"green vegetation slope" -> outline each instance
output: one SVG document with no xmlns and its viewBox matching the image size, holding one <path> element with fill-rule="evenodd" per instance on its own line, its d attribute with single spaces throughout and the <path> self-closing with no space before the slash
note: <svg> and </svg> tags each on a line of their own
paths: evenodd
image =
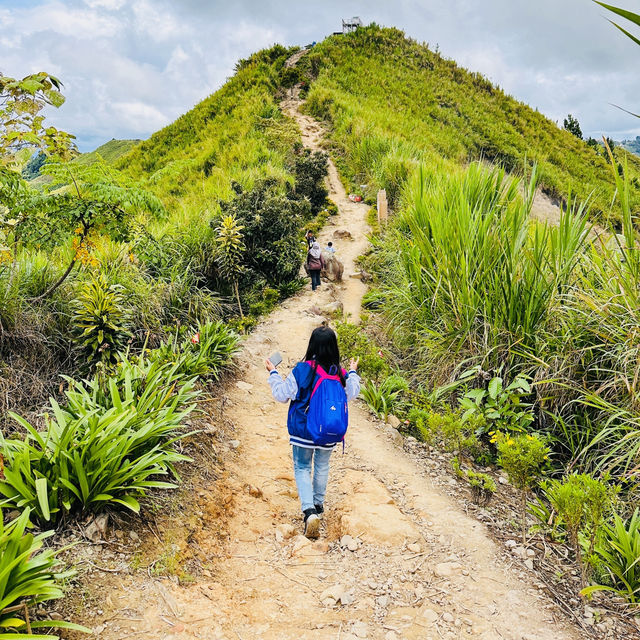
<svg viewBox="0 0 640 640">
<path fill-rule="evenodd" d="M 72 161 L 78 164 L 90 164 L 98 159 L 98 155 L 108 164 L 113 164 L 122 156 L 128 152 L 134 147 L 142 141 L 139 139 L 116 139 L 114 138 L 100 146 L 93 151 L 82 154 Z"/>
<path fill-rule="evenodd" d="M 401 31 L 372 25 L 345 36 L 333 36 L 316 46 L 302 61 L 309 76 L 314 79 L 308 95 L 307 106 L 308 113 L 332 123 L 332 139 L 343 160 L 343 171 L 354 185 L 369 184 L 368 195 L 383 186 L 393 203 L 397 200 L 404 180 L 419 162 L 431 163 L 440 158 L 460 164 L 477 158 L 500 163 L 509 171 L 521 174 L 526 164 L 538 163 L 541 185 L 550 196 L 566 198 L 570 191 L 581 200 L 591 197 L 593 213 L 600 219 L 608 218 L 614 190 L 612 174 L 604 154 L 562 129 L 538 111 L 506 94 L 480 74 L 470 72 L 423 45 L 405 37 Z M 618 149 L 617 161 L 628 162 L 632 178 L 631 206 L 637 209 L 640 202 L 640 160 Z M 616 209 L 614 216 L 617 220 L 621 213 Z"/>
</svg>

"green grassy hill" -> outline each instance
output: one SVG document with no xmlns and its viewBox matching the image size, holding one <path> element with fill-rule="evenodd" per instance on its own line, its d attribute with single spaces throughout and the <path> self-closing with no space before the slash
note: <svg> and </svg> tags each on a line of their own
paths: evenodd
<svg viewBox="0 0 640 640">
<path fill-rule="evenodd" d="M 142 141 L 138 139 L 127 139 L 119 140 L 114 138 L 90 152 L 81 154 L 72 160 L 72 163 L 83 166 L 89 165 L 97 161 L 98 157 L 108 164 L 113 164 L 122 156 L 128 152 L 136 145 Z M 49 176 L 39 174 L 46 157 L 42 154 L 35 154 L 26 166 L 22 173 L 23 177 L 36 187 L 44 184 L 48 184 L 51 180 Z"/>
<path fill-rule="evenodd" d="M 169 205 L 180 205 L 199 213 L 203 206 L 211 208 L 219 198 L 231 196 L 231 180 L 250 188 L 258 178 L 272 177 L 287 181 L 290 177 L 285 166 L 286 158 L 299 135 L 294 124 L 282 115 L 275 95 L 280 85 L 280 73 L 287 57 L 293 51 L 277 45 L 238 63 L 235 74 L 221 88 L 171 124 L 153 135 L 119 160 L 118 166 L 136 179 L 143 178 L 149 187 Z"/>
<path fill-rule="evenodd" d="M 511 172 L 521 173 L 526 163 L 538 163 L 543 189 L 553 197 L 566 197 L 570 192 L 583 200 L 590 197 L 595 216 L 600 219 L 608 218 L 614 189 L 612 171 L 603 154 L 564 130 L 536 110 L 506 94 L 480 74 L 470 72 L 404 35 L 401 31 L 372 25 L 345 36 L 331 36 L 315 47 L 301 62 L 312 81 L 307 103 L 308 113 L 332 123 L 332 140 L 341 158 L 343 171 L 354 185 L 369 184 L 369 196 L 379 187 L 385 187 L 392 202 L 397 200 L 403 181 L 419 162 L 452 161 L 457 164 L 483 159 L 500 163 Z M 617 162 L 628 162 L 633 181 L 631 199 L 636 210 L 640 202 L 640 159 L 617 148 Z M 612 215 L 617 219 L 620 213 L 617 209 Z"/>
<path fill-rule="evenodd" d="M 89 164 L 97 160 L 98 155 L 108 164 L 113 164 L 122 156 L 128 152 L 134 147 L 142 141 L 139 139 L 125 139 L 119 140 L 114 138 L 95 149 L 94 151 L 82 154 L 73 160 L 73 162 L 83 165 Z"/>
</svg>

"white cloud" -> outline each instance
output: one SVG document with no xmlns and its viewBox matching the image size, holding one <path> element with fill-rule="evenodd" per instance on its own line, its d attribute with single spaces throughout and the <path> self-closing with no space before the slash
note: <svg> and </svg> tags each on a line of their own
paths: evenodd
<svg viewBox="0 0 640 640">
<path fill-rule="evenodd" d="M 127 0 L 84 0 L 85 4 L 92 8 L 105 8 L 112 11 L 121 9 L 125 5 Z"/>
<path fill-rule="evenodd" d="M 129 102 L 114 102 L 112 105 L 113 114 L 119 119 L 123 126 L 131 130 L 139 129 L 141 121 L 145 123 L 145 128 L 155 130 L 160 128 L 166 124 L 166 115 L 155 107 L 140 101 L 131 101 Z"/>
<path fill-rule="evenodd" d="M 60 36 L 73 38 L 90 39 L 105 37 L 114 37 L 118 32 L 120 24 L 116 17 L 102 13 L 98 10 L 74 7 L 59 1 L 50 1 L 29 9 L 22 9 L 15 12 L 14 26 L 23 36 L 43 32 L 53 32 Z"/>
<path fill-rule="evenodd" d="M 61 109 L 47 114 L 52 123 L 77 135 L 83 148 L 113 137 L 146 137 L 211 93 L 230 75 L 237 60 L 275 42 L 290 45 L 318 41 L 340 26 L 340 18 L 359 14 L 363 20 L 401 28 L 416 39 L 439 45 L 443 53 L 488 76 L 508 93 L 536 107 L 556 121 L 570 112 L 577 116 L 586 134 L 637 135 L 638 121 L 607 104 L 611 101 L 633 110 L 640 110 L 640 86 L 635 80 L 640 51 L 605 21 L 601 10 L 588 0 L 536 0 L 535 4 L 508 0 L 449 0 L 446 4 L 435 0 L 401 0 L 391 3 L 381 0 L 324 0 L 322 4 L 287 0 L 236 0 L 229 2 L 199 0 L 0 0 L 0 71 L 15 77 L 43 69 L 57 74 L 65 84 L 66 103 Z"/>
<path fill-rule="evenodd" d="M 185 35 L 191 31 L 191 25 L 178 20 L 174 12 L 169 9 L 164 9 L 160 3 L 149 0 L 134 0 L 132 6 L 135 29 L 146 37 L 148 37 L 158 42 L 162 42 L 180 37 Z"/>
</svg>

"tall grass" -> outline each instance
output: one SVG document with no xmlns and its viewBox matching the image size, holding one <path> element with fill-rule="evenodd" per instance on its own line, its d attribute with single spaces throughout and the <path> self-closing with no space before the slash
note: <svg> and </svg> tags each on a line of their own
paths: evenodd
<svg viewBox="0 0 640 640">
<path fill-rule="evenodd" d="M 531 217 L 531 205 L 536 186 L 536 169 L 526 184 L 506 176 L 504 170 L 473 163 L 468 169 L 450 172 L 421 169 L 409 180 L 403 195 L 404 206 L 376 246 L 384 313 L 393 339 L 418 381 L 432 387 L 449 382 L 460 368 L 475 365 L 500 371 L 507 379 L 524 372 L 536 382 L 537 428 L 546 430 L 556 441 L 558 452 L 582 468 L 598 469 L 629 477 L 640 470 L 640 310 L 637 285 L 640 269 L 637 241 L 624 179 L 616 178 L 621 198 L 623 234 L 597 237 L 588 223 L 586 206 L 570 202 L 562 209 L 558 226 L 538 222 Z"/>
<path fill-rule="evenodd" d="M 396 219 L 389 243 L 394 246 L 393 274 L 387 294 L 387 313 L 395 319 L 394 331 L 406 334 L 404 341 L 416 341 L 424 359 L 451 362 L 450 353 L 462 353 L 483 358 L 489 353 L 498 361 L 516 349 L 538 355 L 541 349 L 540 332 L 547 322 L 552 302 L 572 278 L 588 233 L 583 208 L 569 207 L 563 209 L 560 226 L 552 228 L 533 221 L 530 214 L 536 183 L 535 169 L 521 196 L 519 180 L 506 177 L 503 169 L 488 169 L 474 163 L 468 170 L 452 174 L 419 170 L 408 184 L 405 195 L 406 206 Z"/>
</svg>

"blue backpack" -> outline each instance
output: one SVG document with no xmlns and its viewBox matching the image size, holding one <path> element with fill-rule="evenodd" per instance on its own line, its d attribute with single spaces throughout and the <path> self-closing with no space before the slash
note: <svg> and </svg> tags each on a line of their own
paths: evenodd
<svg viewBox="0 0 640 640">
<path fill-rule="evenodd" d="M 348 425 L 348 407 L 346 393 L 339 376 L 327 374 L 321 367 L 317 365 L 316 374 L 318 378 L 313 387 L 307 409 L 307 429 L 314 444 L 324 446 L 334 444 L 344 440 Z"/>
</svg>

